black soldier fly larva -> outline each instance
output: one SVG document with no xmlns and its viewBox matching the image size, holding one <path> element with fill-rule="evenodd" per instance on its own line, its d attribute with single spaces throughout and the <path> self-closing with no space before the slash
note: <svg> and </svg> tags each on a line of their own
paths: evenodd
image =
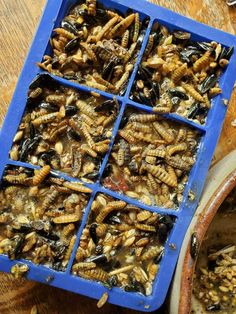
<svg viewBox="0 0 236 314">
<path fill-rule="evenodd" d="M 180 204 L 182 200 L 185 185 L 188 179 L 188 175 L 195 162 L 195 158 L 198 145 L 199 133 L 189 127 L 175 122 L 167 120 L 156 114 L 150 114 L 138 111 L 128 109 L 121 123 L 119 132 L 111 153 L 108 164 L 103 174 L 103 185 L 107 188 L 123 193 L 148 205 L 160 206 L 167 208 L 174 208 Z"/>
<path fill-rule="evenodd" d="M 63 86 L 57 83 L 46 74 L 40 76 L 31 84 L 29 92 L 26 110 L 20 125 L 16 134 L 10 156 L 13 160 L 26 161 L 32 164 L 41 166 L 48 165 L 54 169 L 59 170 L 88 182 L 92 182 L 97 179 L 99 168 L 103 157 L 108 150 L 114 122 L 119 112 L 119 105 L 116 99 L 108 100 L 98 95 L 94 95 Z"/>
<path fill-rule="evenodd" d="M 164 245 L 175 221 L 171 216 L 158 214 L 150 211 L 146 211 L 103 194 L 98 194 L 92 204 L 91 211 L 86 225 L 81 236 L 74 263 L 72 267 L 72 273 L 85 279 L 98 281 L 112 288 L 116 286 L 123 288 L 127 292 L 139 292 L 147 296 L 152 294 L 152 285 L 158 272 L 161 260 L 164 253 Z"/>
<path fill-rule="evenodd" d="M 233 48 L 226 48 L 216 42 L 196 42 L 192 41 L 190 33 L 179 31 L 170 32 L 166 27 L 156 23 L 151 34 L 141 63 L 136 78 L 132 91 L 131 99 L 148 106 L 152 106 L 154 111 L 158 113 L 166 113 L 173 112 L 192 120 L 197 123 L 204 124 L 206 120 L 207 114 L 211 106 L 211 99 L 222 92 L 218 83 L 221 73 L 228 64 L 233 52 Z"/>
<path fill-rule="evenodd" d="M 93 88 L 111 92 L 115 94 L 119 93 L 124 95 L 129 78 L 131 74 L 144 38 L 145 32 L 148 22 L 145 18 L 142 23 L 139 14 L 129 10 L 124 15 L 119 11 L 105 9 L 100 3 L 93 4 L 91 0 L 84 3 L 79 3 L 74 6 L 66 17 L 62 21 L 60 27 L 56 28 L 50 42 L 53 52 L 53 56 L 45 55 L 42 62 L 37 63 L 39 67 L 48 72 Z"/>
<path fill-rule="evenodd" d="M 36 264 L 43 264 L 54 269 L 60 270 L 64 270 L 67 266 L 76 238 L 76 233 L 82 219 L 83 213 L 88 201 L 91 190 L 83 186 L 79 183 L 74 182 L 69 185 L 63 179 L 59 179 L 50 175 L 46 166 L 40 170 L 11 166 L 7 166 L 4 173 L 0 193 L 0 254 L 6 254 L 11 259 L 17 259 L 21 258 L 30 260 Z"/>
</svg>

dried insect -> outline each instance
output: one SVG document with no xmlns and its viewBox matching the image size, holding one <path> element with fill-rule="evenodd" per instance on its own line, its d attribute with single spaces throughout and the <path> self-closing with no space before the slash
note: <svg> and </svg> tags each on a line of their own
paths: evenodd
<svg viewBox="0 0 236 314">
<path fill-rule="evenodd" d="M 179 143 L 181 144 L 176 144 L 168 146 L 167 149 L 167 154 L 168 156 L 172 156 L 172 155 L 182 151 L 185 151 L 188 147 L 186 143 Z"/>
<path fill-rule="evenodd" d="M 107 284 L 112 288 L 114 286 L 122 287 L 125 291 L 135 291 L 149 296 L 152 287 L 152 283 L 155 279 L 158 269 L 160 260 L 164 250 L 160 242 L 164 243 L 173 223 L 169 216 L 163 216 L 147 211 L 142 210 L 137 207 L 123 203 L 106 195 L 98 194 L 92 204 L 92 208 L 97 208 L 99 202 L 103 206 L 116 205 L 117 209 L 106 216 L 102 224 L 97 223 L 97 219 L 100 215 L 100 210 L 91 212 L 88 218 L 87 223 L 84 229 L 76 255 L 76 260 L 72 268 L 72 272 L 83 278 L 90 280 L 100 281 Z M 159 225 L 166 226 L 165 240 L 163 237 L 164 232 Z M 148 290 L 143 288 L 147 284 Z M 168 228 L 165 223 L 170 224 Z M 148 232 L 149 236 L 143 236 L 147 234 Z"/>
<path fill-rule="evenodd" d="M 162 114 L 173 112 L 199 123 L 204 124 L 206 120 L 207 114 L 211 106 L 210 97 L 217 95 L 221 91 L 213 89 L 212 94 L 207 92 L 213 88 L 218 88 L 217 83 L 221 74 L 222 70 L 229 62 L 229 58 L 232 54 L 232 49 L 222 49 L 221 45 L 216 43 L 215 44 L 198 42 L 191 41 L 191 34 L 186 32 L 178 31 L 171 31 L 155 22 L 146 47 L 141 64 L 138 70 L 132 90 L 131 99 L 151 107 L 154 112 Z M 196 104 L 196 100 L 204 105 Z"/>
<path fill-rule="evenodd" d="M 195 99 L 199 101 L 204 103 L 205 101 L 203 97 L 202 98 L 201 94 L 196 91 L 193 86 L 190 85 L 185 83 L 181 83 L 181 86 Z"/>
<path fill-rule="evenodd" d="M 54 218 L 53 221 L 56 224 L 64 224 L 77 222 L 82 217 L 80 217 L 76 214 L 69 214 L 65 215 L 62 215 Z"/>
<path fill-rule="evenodd" d="M 109 297 L 107 292 L 105 292 L 99 300 L 97 304 L 97 307 L 100 308 L 104 306 L 108 299 L 108 297 Z"/>
<path fill-rule="evenodd" d="M 84 186 L 80 183 L 70 182 L 65 182 L 64 181 L 63 186 L 71 190 L 73 190 L 77 192 L 86 193 L 91 193 L 92 191 L 91 189 Z"/>
<path fill-rule="evenodd" d="M 44 181 L 44 180 L 49 174 L 51 170 L 51 167 L 47 165 L 45 166 L 41 169 L 37 171 L 38 170 L 35 170 L 35 174 L 32 180 L 33 185 L 38 185 Z"/>
<path fill-rule="evenodd" d="M 99 268 L 95 268 L 97 269 L 83 270 L 79 270 L 77 274 L 83 278 L 91 280 L 95 280 L 106 283 L 108 279 L 109 278 L 108 273 Z"/>
<path fill-rule="evenodd" d="M 67 250 L 64 258 L 65 264 L 65 265 L 67 264 L 69 260 L 75 244 L 76 239 L 76 235 L 73 235 L 71 239 Z"/>
<path fill-rule="evenodd" d="M 172 187 L 176 187 L 177 186 L 177 182 L 173 180 L 173 179 L 164 169 L 159 166 L 155 166 L 147 164 L 146 166 L 145 164 L 145 169 L 155 177 L 156 177 L 163 182 Z"/>
<path fill-rule="evenodd" d="M 174 138 L 172 134 L 168 132 L 164 126 L 160 123 L 158 122 L 154 122 L 153 124 L 154 128 L 161 136 L 167 143 L 170 143 L 174 141 Z"/>
<path fill-rule="evenodd" d="M 14 275 L 15 278 L 18 279 L 26 275 L 26 274 L 29 270 L 29 269 L 28 265 L 24 264 L 14 264 L 16 265 L 12 266 L 11 270 L 11 274 Z"/>
<path fill-rule="evenodd" d="M 79 3 L 72 8 L 62 22 L 60 26 L 54 30 L 55 33 L 50 42 L 52 47 L 53 56 L 45 56 L 42 62 L 37 63 L 39 67 L 53 74 L 103 91 L 124 93 L 132 68 L 135 63 L 140 47 L 140 42 L 144 35 L 144 28 L 141 26 L 139 13 L 132 13 L 126 16 L 121 13 L 114 10 L 106 10 L 97 6 L 96 0 L 86 0 L 85 3 Z M 120 68 L 119 73 L 117 76 L 116 66 Z"/>
<path fill-rule="evenodd" d="M 175 84 L 179 82 L 183 77 L 184 76 L 186 75 L 187 71 L 187 63 L 185 63 L 179 67 L 173 72 L 172 79 Z"/>
<path fill-rule="evenodd" d="M 162 247 L 151 247 L 141 256 L 141 260 L 146 260 L 151 259 L 159 255 L 160 253 L 163 249 Z"/>
<path fill-rule="evenodd" d="M 206 67 L 209 62 L 211 54 L 212 53 L 210 49 L 209 51 L 206 51 L 205 54 L 194 63 L 193 68 L 194 71 L 197 72 L 200 70 L 201 70 Z"/>
<path fill-rule="evenodd" d="M 174 208 L 182 199 L 181 193 L 178 189 L 178 185 L 181 181 L 181 177 L 180 170 L 189 171 L 193 165 L 195 160 L 195 149 L 197 146 L 197 133 L 184 126 L 179 126 L 162 118 L 161 121 L 157 121 L 157 115 L 142 113 L 144 114 L 133 114 L 133 110 L 128 110 L 125 116 L 126 122 L 124 126 L 118 132 L 119 136 L 114 145 L 109 162 L 112 166 L 109 172 L 104 172 L 104 177 L 103 184 L 112 190 L 119 191 L 148 205 L 155 205 L 170 208 Z M 160 183 L 168 184 L 169 189 L 164 196 L 160 190 Z M 138 133 L 136 129 L 140 130 Z"/>
<path fill-rule="evenodd" d="M 78 222 L 82 219 L 82 212 L 88 201 L 86 194 L 69 189 L 65 191 L 59 191 L 62 186 L 63 180 L 51 177 L 52 175 L 43 173 L 38 178 L 41 184 L 33 185 L 33 170 L 29 168 L 18 167 L 14 166 L 8 166 L 5 171 L 5 175 L 24 175 L 25 180 L 29 181 L 27 185 L 20 185 L 14 182 L 8 183 L 9 187 L 3 187 L 1 192 L 3 197 L 0 202 L 0 212 L 7 206 L 9 211 L 0 215 L 0 221 L 3 221 L 3 215 L 8 216 L 7 224 L 0 224 L 0 234 L 5 236 L 1 242 L 1 254 L 7 254 L 10 259 L 27 259 L 37 264 L 43 264 L 58 270 L 63 270 L 67 263 L 70 257 L 71 241 L 76 239 L 75 232 L 78 226 Z M 68 245 L 68 250 L 65 249 Z"/>
<path fill-rule="evenodd" d="M 125 207 L 126 205 L 127 204 L 123 201 L 116 201 L 114 202 L 108 203 L 108 205 L 100 211 L 99 215 L 96 218 L 96 222 L 101 223 L 102 223 L 106 216 L 110 213 L 115 210 L 119 210 Z"/>
<path fill-rule="evenodd" d="M 135 25 L 133 37 L 133 42 L 135 43 L 138 39 L 139 34 L 140 30 L 140 20 L 139 13 L 136 13 L 135 16 Z"/>
<path fill-rule="evenodd" d="M 125 31 L 133 22 L 135 18 L 135 14 L 131 14 L 128 16 L 115 26 L 110 33 L 110 37 L 116 37 L 122 35 Z"/>
<path fill-rule="evenodd" d="M 196 233 L 193 233 L 191 236 L 190 251 L 191 257 L 194 259 L 196 259 L 197 255 L 198 255 L 199 245 Z"/>
<path fill-rule="evenodd" d="M 124 33 L 122 37 L 121 45 L 123 48 L 127 48 L 129 41 L 130 31 L 127 29 Z"/>
</svg>

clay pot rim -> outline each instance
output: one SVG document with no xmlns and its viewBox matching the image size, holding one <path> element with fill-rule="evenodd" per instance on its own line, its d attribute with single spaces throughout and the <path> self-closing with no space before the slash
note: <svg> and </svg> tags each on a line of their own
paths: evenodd
<svg viewBox="0 0 236 314">
<path fill-rule="evenodd" d="M 193 232 L 195 233 L 200 245 L 208 229 L 220 206 L 231 191 L 236 185 L 236 170 L 233 170 L 222 182 L 218 187 L 214 193 L 210 198 L 198 218 Z M 183 264 L 181 275 L 180 291 L 184 291 L 186 293 L 181 293 L 179 301 L 179 314 L 185 314 L 190 313 L 191 309 L 192 291 L 192 283 L 193 275 L 195 270 L 196 262 L 190 255 L 190 248 L 191 238 L 190 236 L 185 254 Z"/>
</svg>

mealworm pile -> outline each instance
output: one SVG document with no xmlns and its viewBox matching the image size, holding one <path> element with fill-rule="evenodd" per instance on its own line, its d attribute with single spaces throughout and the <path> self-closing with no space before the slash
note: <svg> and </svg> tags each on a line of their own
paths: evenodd
<svg viewBox="0 0 236 314">
<path fill-rule="evenodd" d="M 0 254 L 7 254 L 10 259 L 17 259 L 22 258 L 30 260 L 36 264 L 43 264 L 57 270 L 64 270 L 67 265 L 75 243 L 77 230 L 80 224 L 91 190 L 78 183 L 68 182 L 50 175 L 50 166 L 45 166 L 40 170 L 34 170 L 26 168 L 11 166 L 7 166 L 4 174 L 0 192 Z"/>
<path fill-rule="evenodd" d="M 54 169 L 67 173 L 86 182 L 92 182 L 97 179 L 100 166 L 104 155 L 108 151 L 113 124 L 119 112 L 119 105 L 115 98 L 112 100 L 107 100 L 97 95 L 93 96 L 88 93 L 83 92 L 64 87 L 57 83 L 46 74 L 38 77 L 31 85 L 28 96 L 27 108 L 17 133 L 14 139 L 14 143 L 9 156 L 14 160 L 27 161 L 33 164 L 42 166 L 49 165 Z"/>
<path fill-rule="evenodd" d="M 166 113 L 173 112 L 190 119 L 197 123 L 204 124 L 206 120 L 207 114 L 211 106 L 211 99 L 222 92 L 219 86 L 218 81 L 222 72 L 229 62 L 229 60 L 233 53 L 233 47 L 228 49 L 215 42 L 195 42 L 191 40 L 191 34 L 186 32 L 178 31 L 171 32 L 164 26 L 156 24 L 150 36 L 134 85 L 131 98 L 140 103 L 152 106 L 154 111 L 160 113 Z"/>
<path fill-rule="evenodd" d="M 107 166 L 104 172 L 103 185 L 107 188 L 124 193 L 128 196 L 136 199 L 150 206 L 153 205 L 168 208 L 175 208 L 181 202 L 185 185 L 188 179 L 189 172 L 195 161 L 195 157 L 198 144 L 198 133 L 190 128 L 162 118 L 158 115 L 131 111 L 128 110 L 121 123 L 119 132 L 116 140 Z"/>
<path fill-rule="evenodd" d="M 66 79 L 74 81 L 84 85 L 104 91 L 108 91 L 117 94 L 117 93 L 124 94 L 132 70 L 145 35 L 145 30 L 148 23 L 148 19 L 141 22 L 139 14 L 128 10 L 126 14 L 113 10 L 106 9 L 95 1 L 83 1 L 84 3 L 74 6 L 66 17 L 62 21 L 60 27 L 54 29 L 54 34 L 51 40 L 52 56 L 45 55 L 43 61 L 37 64 L 39 67 L 48 72 Z"/>
<path fill-rule="evenodd" d="M 118 286 L 129 292 L 139 292 L 147 296 L 152 294 L 152 284 L 158 272 L 159 264 L 164 253 L 164 248 L 163 246 L 174 223 L 174 218 L 167 215 L 163 216 L 149 211 L 143 210 L 103 194 L 98 194 L 93 202 L 89 219 L 80 239 L 80 243 L 76 255 L 76 260 L 72 268 L 72 273 L 86 279 L 98 281 L 110 287 Z"/>
<path fill-rule="evenodd" d="M 236 249 L 235 245 L 228 245 L 230 246 L 224 247 L 217 251 L 215 250 L 209 254 L 208 259 L 208 264 L 211 265 L 207 268 L 200 268 L 200 273 L 198 279 L 195 280 L 194 293 L 198 299 L 204 303 L 207 311 L 217 311 L 221 310 L 224 311 L 228 311 L 224 313 L 235 313 L 236 303 Z"/>
<path fill-rule="evenodd" d="M 198 259 L 194 276 L 193 289 L 194 296 L 200 301 L 207 311 L 231 314 L 235 313 L 236 309 L 236 250 L 234 226 L 236 205 L 236 187 L 230 193 L 218 210 L 217 214 L 212 223 L 207 235 L 204 240 Z M 232 221 L 232 225 L 227 226 L 227 232 L 223 227 L 228 220 Z M 220 228 L 223 231 L 219 231 Z"/>
</svg>

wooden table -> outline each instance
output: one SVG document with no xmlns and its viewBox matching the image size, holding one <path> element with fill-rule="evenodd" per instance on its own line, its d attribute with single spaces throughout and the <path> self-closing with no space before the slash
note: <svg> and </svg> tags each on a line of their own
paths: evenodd
<svg viewBox="0 0 236 314">
<path fill-rule="evenodd" d="M 38 22 L 45 4 L 45 0 L 0 0 L 0 106 L 0 123 L 2 123 L 12 96 L 15 86 L 27 52 L 30 45 Z M 25 280 L 15 280 L 10 275 L 0 274 L 0 314 L 9 314 L 13 313 L 22 314 L 30 313 L 32 306 L 36 304 L 38 308 L 38 313 L 61 314 L 86 313 L 86 314 L 98 312 L 95 301 L 58 289 Z M 226 5 L 225 0 L 158 0 L 152 0 L 153 2 L 195 19 L 199 21 L 233 34 L 236 32 L 236 8 L 230 8 Z M 215 163 L 236 147 L 236 128 L 231 125 L 232 120 L 236 119 L 236 94 L 234 93 L 230 103 L 222 134 L 214 156 Z M 127 313 L 138 313 L 110 305 L 107 305 L 103 308 L 102 313 L 124 314 Z"/>
</svg>

